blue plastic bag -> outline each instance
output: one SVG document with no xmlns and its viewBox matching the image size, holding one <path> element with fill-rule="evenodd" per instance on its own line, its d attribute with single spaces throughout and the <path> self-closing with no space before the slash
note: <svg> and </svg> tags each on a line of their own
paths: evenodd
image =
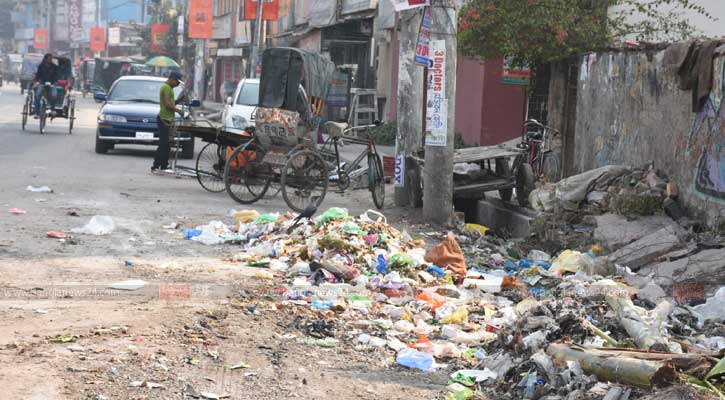
<svg viewBox="0 0 725 400">
<path fill-rule="evenodd" d="M 377 259 L 378 263 L 376 269 L 379 273 L 384 275 L 389 273 L 390 272 L 387 266 L 387 263 L 384 256 L 382 255 L 383 254 L 379 255 Z"/>
</svg>

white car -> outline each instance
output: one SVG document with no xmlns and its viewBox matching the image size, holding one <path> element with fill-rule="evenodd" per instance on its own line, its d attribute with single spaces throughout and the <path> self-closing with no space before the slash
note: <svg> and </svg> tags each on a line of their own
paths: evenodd
<svg viewBox="0 0 725 400">
<path fill-rule="evenodd" d="M 233 96 L 226 99 L 226 103 L 224 111 L 223 119 L 225 127 L 243 130 L 247 127 L 254 124 L 253 119 L 253 114 L 258 104 L 260 79 L 249 79 L 245 78 L 239 82 Z"/>
</svg>

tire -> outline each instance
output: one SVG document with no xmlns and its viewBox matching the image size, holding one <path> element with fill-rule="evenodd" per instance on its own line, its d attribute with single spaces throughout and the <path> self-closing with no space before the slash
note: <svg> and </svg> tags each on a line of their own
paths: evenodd
<svg viewBox="0 0 725 400">
<path fill-rule="evenodd" d="M 264 150 L 259 146 L 251 142 L 237 147 L 226 161 L 223 177 L 225 188 L 230 197 L 241 204 L 250 204 L 255 202 L 262 198 L 268 190 L 272 180 L 272 171 L 270 166 L 261 161 L 264 157 Z M 244 161 L 244 166 L 239 166 L 236 162 L 240 159 Z"/>
<path fill-rule="evenodd" d="M 511 168 L 507 158 L 499 158 L 495 160 L 496 175 L 502 177 L 510 179 L 512 177 Z M 510 202 L 513 194 L 513 188 L 499 190 L 499 195 L 502 200 L 506 202 Z"/>
<path fill-rule="evenodd" d="M 69 134 L 72 134 L 73 129 L 74 125 L 75 113 L 75 100 L 71 100 L 69 106 L 68 116 L 69 122 Z"/>
<path fill-rule="evenodd" d="M 47 109 L 45 100 L 41 98 L 39 110 L 38 109 L 39 123 L 40 133 L 43 134 L 45 133 L 47 116 Z"/>
<path fill-rule="evenodd" d="M 422 181 L 420 175 L 420 169 L 417 167 L 413 167 L 406 172 L 406 184 L 408 196 L 409 205 L 413 208 L 421 208 L 423 205 L 423 198 Z"/>
<path fill-rule="evenodd" d="M 377 208 L 381 210 L 384 206 L 385 194 L 385 181 L 381 159 L 378 154 L 368 155 L 368 170 L 369 190 L 371 191 L 374 203 Z"/>
<path fill-rule="evenodd" d="M 95 152 L 98 154 L 106 154 L 108 151 L 109 147 L 97 136 L 96 135 L 95 146 Z"/>
<path fill-rule="evenodd" d="M 519 165 L 516 176 L 516 195 L 520 206 L 525 207 L 528 205 L 528 198 L 530 193 L 534 190 L 535 184 L 535 179 L 532 166 L 528 163 L 524 162 Z"/>
<path fill-rule="evenodd" d="M 26 100 L 23 106 L 22 117 L 22 130 L 24 131 L 27 124 L 28 117 L 30 112 L 30 99 L 26 97 Z"/>
<path fill-rule="evenodd" d="M 182 144 L 182 150 L 180 156 L 181 158 L 186 159 L 192 159 L 194 158 L 194 154 L 195 142 L 193 137 L 192 140 L 189 141 Z"/>
<path fill-rule="evenodd" d="M 291 155 L 282 170 L 281 177 L 282 195 L 287 205 L 294 211 L 301 212 L 309 205 L 320 206 L 326 194 L 329 182 L 327 165 L 321 156 L 317 153 L 310 150 L 302 150 Z"/>
<path fill-rule="evenodd" d="M 206 190 L 213 193 L 219 193 L 225 191 L 225 185 L 223 175 L 226 162 L 225 153 L 225 147 L 215 143 L 207 143 L 201 150 L 198 155 L 195 168 L 197 180 L 202 187 Z"/>
</svg>

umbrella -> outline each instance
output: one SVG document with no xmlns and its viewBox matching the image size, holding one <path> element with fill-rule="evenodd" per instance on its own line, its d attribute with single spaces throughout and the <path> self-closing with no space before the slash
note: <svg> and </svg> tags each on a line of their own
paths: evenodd
<svg viewBox="0 0 725 400">
<path fill-rule="evenodd" d="M 146 66 L 156 67 L 169 68 L 180 68 L 179 64 L 172 59 L 168 57 L 164 56 L 158 56 L 152 58 L 146 62 Z"/>
</svg>

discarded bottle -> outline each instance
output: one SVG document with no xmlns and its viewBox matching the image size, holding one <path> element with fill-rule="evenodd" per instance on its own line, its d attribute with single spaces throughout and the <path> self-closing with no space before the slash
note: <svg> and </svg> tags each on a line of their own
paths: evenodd
<svg viewBox="0 0 725 400">
<path fill-rule="evenodd" d="M 410 368 L 414 368 L 427 372 L 434 369 L 435 362 L 432 355 L 410 348 L 404 348 L 396 355 L 396 362 L 401 365 Z"/>
</svg>

